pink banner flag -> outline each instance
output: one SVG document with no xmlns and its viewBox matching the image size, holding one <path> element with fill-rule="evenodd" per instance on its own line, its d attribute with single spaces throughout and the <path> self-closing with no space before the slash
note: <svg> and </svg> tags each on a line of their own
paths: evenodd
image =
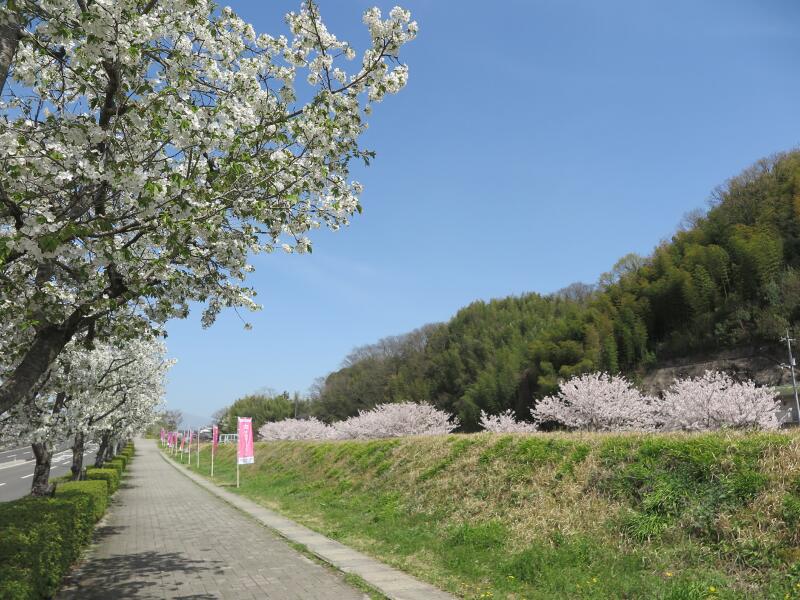
<svg viewBox="0 0 800 600">
<path fill-rule="evenodd" d="M 189 430 L 188 444 L 191 445 L 193 438 L 193 431 L 191 430 Z"/>
<path fill-rule="evenodd" d="M 165 430 L 162 428 L 161 427 L 160 434 L 160 440 L 163 446 L 165 439 Z"/>
<path fill-rule="evenodd" d="M 254 464 L 254 450 L 253 441 L 252 420 L 248 417 L 238 417 L 238 441 L 237 464 Z"/>
<path fill-rule="evenodd" d="M 218 446 L 219 432 L 218 426 L 214 425 L 212 428 L 212 445 L 214 450 L 216 450 Z"/>
<path fill-rule="evenodd" d="M 186 438 L 185 433 L 181 436 L 180 445 L 180 450 L 181 452 L 184 450 L 184 446 L 185 438 Z"/>
</svg>

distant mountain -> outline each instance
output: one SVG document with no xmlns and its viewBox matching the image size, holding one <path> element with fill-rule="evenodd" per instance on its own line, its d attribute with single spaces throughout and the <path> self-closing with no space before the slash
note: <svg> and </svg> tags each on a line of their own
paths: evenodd
<svg viewBox="0 0 800 600">
<path fill-rule="evenodd" d="M 213 423 L 211 417 L 207 416 L 184 412 L 182 412 L 183 419 L 180 425 L 180 428 L 191 428 L 196 429 Z"/>
</svg>

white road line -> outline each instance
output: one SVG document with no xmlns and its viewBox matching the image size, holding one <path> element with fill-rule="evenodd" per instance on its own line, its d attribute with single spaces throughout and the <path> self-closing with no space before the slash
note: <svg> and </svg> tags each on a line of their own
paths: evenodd
<svg viewBox="0 0 800 600">
<path fill-rule="evenodd" d="M 6 482 L 0 482 L 0 487 L 6 485 Z"/>
<path fill-rule="evenodd" d="M 35 463 L 35 460 L 30 460 L 28 461 L 20 461 L 22 462 L 17 461 L 7 464 L 0 464 L 0 470 L 17 467 L 22 465 Z"/>
<path fill-rule="evenodd" d="M 34 474 L 28 474 L 30 475 L 23 476 L 20 478 L 24 479 L 33 477 Z"/>
</svg>

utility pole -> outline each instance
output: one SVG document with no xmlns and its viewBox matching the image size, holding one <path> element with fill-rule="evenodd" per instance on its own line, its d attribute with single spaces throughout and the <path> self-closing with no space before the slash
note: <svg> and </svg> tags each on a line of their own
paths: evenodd
<svg viewBox="0 0 800 600">
<path fill-rule="evenodd" d="M 795 374 L 795 362 L 792 351 L 792 343 L 796 340 L 790 337 L 789 329 L 787 327 L 786 333 L 786 337 L 781 339 L 782 341 L 786 340 L 789 358 L 789 367 L 791 372 L 793 391 L 794 391 L 795 407 L 798 425 L 800 423 L 800 400 L 798 400 L 798 392 Z"/>
</svg>

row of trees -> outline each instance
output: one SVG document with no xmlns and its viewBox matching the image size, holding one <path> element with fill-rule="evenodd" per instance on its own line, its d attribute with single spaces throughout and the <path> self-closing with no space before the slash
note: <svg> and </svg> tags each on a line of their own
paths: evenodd
<svg viewBox="0 0 800 600">
<path fill-rule="evenodd" d="M 675 380 L 660 398 L 644 395 L 622 376 L 612 377 L 604 373 L 585 374 L 562 383 L 558 393 L 540 400 L 530 412 L 536 426 L 558 426 L 573 430 L 604 431 L 623 431 L 627 430 L 648 431 L 701 431 L 725 428 L 746 429 L 777 429 L 781 424 L 777 415 L 780 407 L 777 390 L 765 387 L 756 387 L 752 381 L 737 382 L 725 373 L 708 371 L 702 376 Z"/>
<path fill-rule="evenodd" d="M 483 430 L 498 433 L 529 433 L 541 430 L 563 429 L 576 431 L 703 431 L 727 428 L 740 429 L 777 429 L 780 425 L 777 413 L 780 405 L 775 390 L 756 386 L 751 382 L 736 382 L 724 373 L 707 371 L 702 377 L 677 379 L 661 399 L 642 394 L 623 376 L 612 377 L 605 373 L 584 374 L 561 383 L 557 394 L 542 399 L 530 411 L 532 422 L 518 421 L 510 409 L 494 415 L 481 411 L 480 424 Z M 266 440 L 327 440 L 387 438 L 414 435 L 439 435 L 449 433 L 458 427 L 459 419 L 426 403 L 401 402 L 379 405 L 372 409 L 359 411 L 358 415 L 328 424 L 313 417 L 306 419 L 290 418 L 268 422 L 259 428 L 260 438 Z"/>
<path fill-rule="evenodd" d="M 762 160 L 715 191 L 709 211 L 690 214 L 671 240 L 661 243 L 649 257 L 627 254 L 594 285 L 575 284 L 548 296 L 533 294 L 470 304 L 448 321 L 355 350 L 338 370 L 317 383 L 311 413 L 325 422 L 342 419 L 381 403 L 425 399 L 438 408 L 457 415 L 466 431 L 479 429 L 481 411 L 495 415 L 510 410 L 515 415 L 526 416 L 531 405 L 558 390 L 560 383 L 583 373 L 602 371 L 637 377 L 660 360 L 742 346 L 780 350 L 778 341 L 787 328 L 800 323 L 800 151 Z"/>
<path fill-rule="evenodd" d="M 382 404 L 346 419 L 328 424 L 324 423 L 313 417 L 306 419 L 291 418 L 267 423 L 257 430 L 262 440 L 316 440 L 377 439 L 415 435 L 438 435 L 450 433 L 459 426 L 458 420 L 447 413 L 437 409 L 426 403 L 403 402 Z"/>
<path fill-rule="evenodd" d="M 4 413 L 0 421 L 0 429 L 4 440 L 31 444 L 36 461 L 31 491 L 35 495 L 46 495 L 50 490 L 49 477 L 53 453 L 58 444 L 66 440 L 72 441 L 72 480 L 83 478 L 83 460 L 86 444 L 91 441 L 99 443 L 94 466 L 100 466 L 114 455 L 134 433 L 148 426 L 162 403 L 166 373 L 173 362 L 166 358 L 164 344 L 153 338 L 111 342 L 89 341 L 79 344 L 72 342 L 61 352 L 30 400 Z"/>
<path fill-rule="evenodd" d="M 237 433 L 238 417 L 248 417 L 252 418 L 253 429 L 257 431 L 263 424 L 306 414 L 306 400 L 301 398 L 297 393 L 291 396 L 286 392 L 278 393 L 271 391 L 266 391 L 259 393 L 251 394 L 238 399 L 231 405 L 216 412 L 212 417 L 222 433 Z"/>
<path fill-rule="evenodd" d="M 167 319 L 187 317 L 189 302 L 204 302 L 203 323 L 209 326 L 223 307 L 257 308 L 254 291 L 244 285 L 252 252 L 310 252 L 309 230 L 323 226 L 338 230 L 360 209 L 361 185 L 349 179 L 351 160 L 369 161 L 374 154 L 358 144 L 371 104 L 404 87 L 408 69 L 398 61 L 400 48 L 418 31 L 408 12 L 396 6 L 385 19 L 377 8 L 366 11 L 363 18 L 371 40 L 351 69 L 355 49 L 328 31 L 313 0 L 286 17 L 290 35 L 258 35 L 250 24 L 209 0 L 17 0 L 0 3 L 0 422 L 4 439 L 11 435 L 33 440 L 38 461 L 33 492 L 46 493 L 49 455 L 53 441 L 75 435 L 76 453 L 87 436 L 98 436 L 102 455 L 118 438 L 145 424 L 157 404 L 167 363 L 159 342 Z"/>
</svg>

